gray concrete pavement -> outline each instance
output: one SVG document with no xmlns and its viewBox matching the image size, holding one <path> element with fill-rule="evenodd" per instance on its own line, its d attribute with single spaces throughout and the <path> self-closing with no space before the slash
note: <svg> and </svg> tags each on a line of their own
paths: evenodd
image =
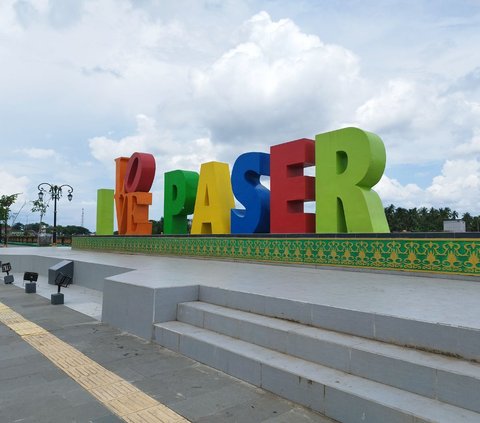
<svg viewBox="0 0 480 423">
<path fill-rule="evenodd" d="M 20 287 L 0 284 L 0 301 L 33 322 L 41 326 L 103 366 L 126 380 L 144 392 L 193 422 L 246 422 L 290 423 L 317 422 L 326 423 L 332 421 L 304 408 L 170 351 L 136 337 L 118 331 L 90 317 L 63 306 L 52 306 L 48 300 L 36 294 L 25 294 Z M 0 422 L 33 422 L 42 423 L 89 422 L 102 423 L 122 421 L 61 370 L 28 344 L 18 335 L 0 323 Z"/>
</svg>

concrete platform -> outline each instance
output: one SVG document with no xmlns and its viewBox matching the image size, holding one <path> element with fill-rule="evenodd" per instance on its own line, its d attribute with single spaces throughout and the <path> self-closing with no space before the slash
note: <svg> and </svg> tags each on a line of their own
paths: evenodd
<svg viewBox="0 0 480 423">
<path fill-rule="evenodd" d="M 131 300 L 125 305 L 134 312 L 135 308 L 145 309 L 147 303 L 152 306 L 148 313 L 152 315 L 155 290 L 166 288 L 182 288 L 176 291 L 181 302 L 197 300 L 200 286 L 222 289 L 261 296 L 274 296 L 280 299 L 391 317 L 468 329 L 480 330 L 480 284 L 476 278 L 462 280 L 399 274 L 372 273 L 289 266 L 271 265 L 138 255 L 131 255 L 78 251 L 65 247 L 20 247 L 0 250 L 0 261 L 11 261 L 14 272 L 35 271 L 46 277 L 48 266 L 65 259 L 73 260 L 75 264 L 74 284 L 103 292 L 103 320 L 109 322 L 112 318 L 112 308 L 119 307 L 115 298 L 110 298 L 111 291 L 126 290 Z M 169 320 L 175 317 L 176 306 L 170 311 L 167 306 L 158 308 L 157 319 L 150 319 L 150 323 Z M 117 321 L 118 327 L 128 330 L 128 322 L 132 313 L 125 313 L 125 320 Z M 142 333 L 146 330 L 138 328 Z"/>
</svg>

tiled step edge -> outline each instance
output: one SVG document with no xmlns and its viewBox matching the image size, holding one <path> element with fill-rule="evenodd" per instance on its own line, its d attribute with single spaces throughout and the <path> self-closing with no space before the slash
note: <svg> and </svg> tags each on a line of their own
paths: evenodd
<svg viewBox="0 0 480 423">
<path fill-rule="evenodd" d="M 209 330 L 267 348 L 385 384 L 474 411 L 480 412 L 480 364 L 388 344 L 381 342 L 344 334 L 269 317 L 202 302 L 187 302 L 178 305 L 177 319 L 182 322 Z"/>
<path fill-rule="evenodd" d="M 165 347 L 171 349 L 226 373 L 308 407 L 333 419 L 346 423 L 363 421 L 367 422 L 390 423 L 479 423 L 480 414 L 355 376 L 223 335 L 177 321 L 154 324 L 156 342 Z"/>
<path fill-rule="evenodd" d="M 205 302 L 254 313 L 288 320 L 304 324 L 403 346 L 408 346 L 431 352 L 435 352 L 480 362 L 480 329 L 461 327 L 372 313 L 298 301 L 288 299 L 214 287 L 200 286 L 198 300 Z"/>
</svg>

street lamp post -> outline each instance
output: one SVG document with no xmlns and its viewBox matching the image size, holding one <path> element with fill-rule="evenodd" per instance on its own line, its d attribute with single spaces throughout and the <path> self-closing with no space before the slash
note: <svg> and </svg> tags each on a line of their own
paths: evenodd
<svg viewBox="0 0 480 423">
<path fill-rule="evenodd" d="M 54 185 L 47 183 L 42 183 L 38 185 L 38 197 L 40 201 L 43 201 L 44 195 L 45 193 L 49 193 L 54 201 L 54 213 L 53 236 L 53 245 L 56 245 L 56 228 L 57 206 L 57 200 L 59 200 L 62 195 L 62 188 L 68 188 L 68 193 L 67 197 L 70 202 L 73 197 L 72 193 L 73 189 L 70 185 L 66 184 L 60 185 Z"/>
</svg>

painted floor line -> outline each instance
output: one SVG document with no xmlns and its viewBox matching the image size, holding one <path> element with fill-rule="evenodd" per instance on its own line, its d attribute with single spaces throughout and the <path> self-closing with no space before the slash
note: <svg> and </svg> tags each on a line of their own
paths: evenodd
<svg viewBox="0 0 480 423">
<path fill-rule="evenodd" d="M 131 423 L 186 423 L 190 422 L 172 410 L 140 390 L 114 373 L 106 369 L 70 345 L 56 337 L 40 326 L 26 319 L 9 307 L 0 302 L 0 321 L 15 332 L 85 389 L 112 412 L 125 421 Z"/>
</svg>

